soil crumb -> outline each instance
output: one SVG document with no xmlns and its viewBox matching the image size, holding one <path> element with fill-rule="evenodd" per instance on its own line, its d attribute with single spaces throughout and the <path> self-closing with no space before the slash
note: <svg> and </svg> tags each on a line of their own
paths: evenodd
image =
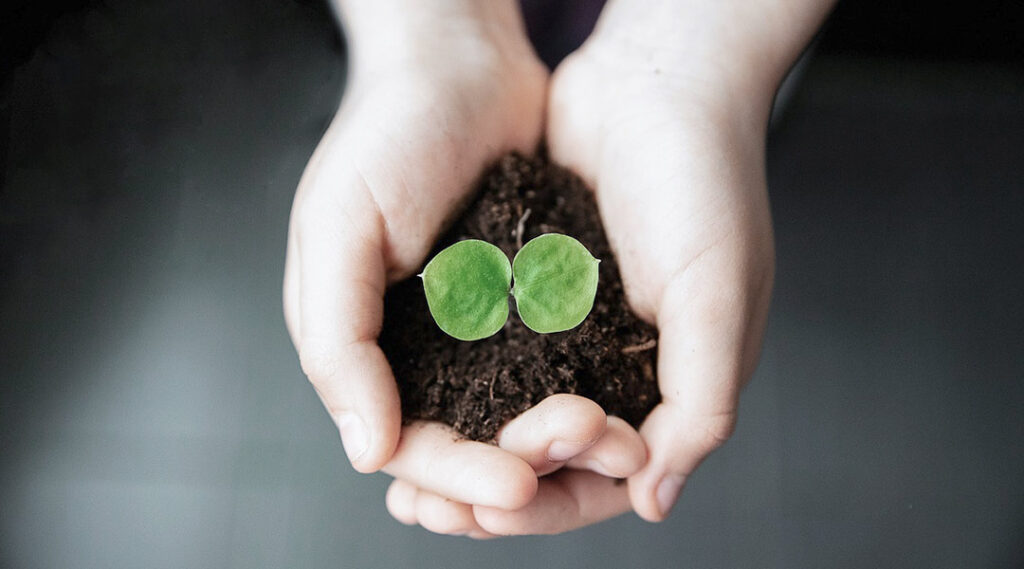
<svg viewBox="0 0 1024 569">
<path fill-rule="evenodd" d="M 386 294 L 384 324 L 380 342 L 399 383 L 404 420 L 425 419 L 448 423 L 467 439 L 492 441 L 503 424 L 554 393 L 572 393 L 595 400 L 605 411 L 637 426 L 660 400 L 655 378 L 656 330 L 633 315 L 626 303 L 618 267 L 605 235 L 592 193 L 575 174 L 540 157 L 528 157 L 512 154 L 502 158 L 484 174 L 470 206 L 439 241 L 431 255 L 451 244 L 464 239 L 481 239 L 500 247 L 511 259 L 522 243 L 544 233 L 559 232 L 578 239 L 600 260 L 598 290 L 592 312 L 580 326 L 565 332 L 541 335 L 526 328 L 515 313 L 515 303 L 511 301 L 509 321 L 495 336 L 475 342 L 463 342 L 448 336 L 437 327 L 429 313 L 420 278 L 413 277 L 392 286 Z"/>
</svg>

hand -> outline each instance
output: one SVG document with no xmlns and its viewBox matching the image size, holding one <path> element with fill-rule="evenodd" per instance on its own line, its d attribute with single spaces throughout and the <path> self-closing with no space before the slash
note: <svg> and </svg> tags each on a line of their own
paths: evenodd
<svg viewBox="0 0 1024 569">
<path fill-rule="evenodd" d="M 628 491 L 630 506 L 647 521 L 661 521 L 669 514 L 685 482 L 702 460 L 730 436 L 735 426 L 739 391 L 756 368 L 774 274 L 774 250 L 764 168 L 764 142 L 771 104 L 777 85 L 832 5 L 832 0 L 760 1 L 743 5 L 653 0 L 611 0 L 591 38 L 558 68 L 552 80 L 547 135 L 551 157 L 581 174 L 595 190 L 605 227 L 618 258 L 630 308 L 659 329 L 658 377 L 663 399 L 639 428 L 648 450 L 648 463 L 628 479 L 628 489 L 607 486 L 603 492 L 579 493 L 578 509 L 618 513 L 607 504 L 623 504 L 621 494 Z M 540 522 L 522 516 L 521 528 Z"/>
<path fill-rule="evenodd" d="M 627 492 L 632 508 L 647 521 L 661 521 L 669 514 L 686 480 L 703 459 L 730 436 L 736 423 L 739 392 L 756 367 L 769 304 L 774 271 L 774 249 L 764 169 L 764 141 L 774 90 L 831 3 L 807 0 L 789 12 L 777 11 L 772 0 L 738 8 L 712 3 L 625 2 L 610 2 L 592 38 L 557 69 L 551 87 L 547 138 L 552 158 L 580 173 L 595 190 L 606 231 L 619 260 L 628 300 L 636 314 L 659 327 L 657 375 L 663 400 L 639 428 L 650 456 L 643 469 L 629 477 L 628 488 L 610 487 L 603 493 L 581 494 L 580 508 L 592 508 L 594 504 L 623 503 L 619 494 Z"/>
<path fill-rule="evenodd" d="M 341 6 L 350 27 L 349 83 L 341 108 L 313 155 L 300 182 L 292 209 L 284 284 L 285 318 L 304 370 L 339 429 L 347 455 L 360 472 L 373 472 L 392 459 L 399 441 L 401 422 L 399 397 L 392 372 L 376 341 L 381 325 L 385 285 L 417 271 L 444 224 L 468 194 L 481 170 L 508 151 L 532 152 L 541 136 L 548 74 L 527 43 L 513 2 L 478 3 L 467 1 L 444 1 L 445 11 L 385 5 L 390 2 L 355 2 Z M 517 471 L 532 479 L 519 484 L 527 489 L 536 479 L 525 464 Z"/>
<path fill-rule="evenodd" d="M 549 144 L 553 159 L 579 172 L 594 187 L 607 233 L 619 260 L 628 300 L 633 311 L 659 328 L 657 375 L 663 400 L 639 429 L 649 451 L 649 462 L 628 480 L 629 502 L 640 516 L 652 522 L 665 519 L 688 477 L 700 462 L 729 437 L 735 425 L 738 393 L 756 365 L 770 297 L 774 263 L 772 235 L 763 164 L 767 110 L 734 112 L 727 97 L 703 97 L 676 81 L 638 66 L 620 67 L 618 61 L 607 61 L 593 44 L 561 65 L 553 81 L 550 107 Z M 609 488 L 608 493 L 586 495 L 589 502 L 618 502 L 627 488 Z"/>
</svg>

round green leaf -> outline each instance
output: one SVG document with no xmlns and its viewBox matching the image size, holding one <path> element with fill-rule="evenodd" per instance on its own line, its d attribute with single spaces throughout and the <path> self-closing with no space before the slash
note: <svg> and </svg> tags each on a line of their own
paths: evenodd
<svg viewBox="0 0 1024 569">
<path fill-rule="evenodd" d="M 562 234 L 544 234 L 530 241 L 515 256 L 512 267 L 515 283 L 513 291 L 520 317 L 526 326 L 539 333 L 550 333 L 568 330 L 577 326 L 586 318 L 592 308 L 597 288 L 599 263 L 579 241 Z"/>
<path fill-rule="evenodd" d="M 444 332 L 460 340 L 470 341 L 485 338 L 494 334 L 503 326 L 508 317 L 508 296 L 512 273 L 508 258 L 498 247 L 479 240 L 466 240 L 457 243 L 439 252 L 426 266 L 421 275 L 430 312 L 438 325 Z"/>
</svg>

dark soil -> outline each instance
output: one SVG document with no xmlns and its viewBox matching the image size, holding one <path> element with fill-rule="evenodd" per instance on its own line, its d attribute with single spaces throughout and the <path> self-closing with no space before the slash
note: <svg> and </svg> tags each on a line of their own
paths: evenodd
<svg viewBox="0 0 1024 569">
<path fill-rule="evenodd" d="M 420 279 L 415 276 L 394 285 L 386 294 L 384 326 L 380 341 L 398 381 L 405 420 L 428 419 L 447 423 L 469 439 L 491 441 L 504 423 L 556 392 L 579 394 L 595 401 L 609 414 L 619 416 L 636 427 L 660 399 L 655 378 L 656 330 L 633 315 L 627 307 L 616 261 L 607 242 L 593 195 L 576 175 L 540 157 L 528 158 L 509 154 L 483 175 L 475 200 L 437 245 L 435 252 L 455 242 L 472 237 L 493 243 L 512 258 L 518 249 L 517 226 L 524 217 L 522 243 L 543 233 L 558 232 L 577 238 L 601 261 L 597 294 L 592 312 L 579 327 L 565 332 L 543 335 L 532 332 L 517 317 L 513 301 L 509 321 L 494 337 L 468 343 L 451 338 L 439 329 L 429 313 Z"/>
</svg>

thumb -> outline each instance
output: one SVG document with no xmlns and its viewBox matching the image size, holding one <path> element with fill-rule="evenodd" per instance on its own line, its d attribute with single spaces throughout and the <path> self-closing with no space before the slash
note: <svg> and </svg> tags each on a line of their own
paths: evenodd
<svg viewBox="0 0 1024 569">
<path fill-rule="evenodd" d="M 639 430 L 648 447 L 649 461 L 642 470 L 628 479 L 632 508 L 647 521 L 660 521 L 667 517 L 689 476 L 706 457 L 730 437 L 735 427 L 739 392 L 756 365 L 770 292 L 770 281 L 752 281 L 737 273 L 730 255 L 709 254 L 689 266 L 666 285 L 657 314 L 657 323 L 660 331 L 658 357 L 658 379 L 663 401 L 651 413 Z"/>
<path fill-rule="evenodd" d="M 663 402 L 651 412 L 640 431 L 649 449 L 649 461 L 641 471 L 627 479 L 631 504 L 639 516 L 648 521 L 657 522 L 666 518 L 676 502 L 689 476 L 703 460 L 708 455 L 726 441 L 731 434 L 735 424 L 736 412 L 710 416 L 699 415 L 668 402 Z"/>
<path fill-rule="evenodd" d="M 345 184 L 343 180 L 321 180 L 313 173 L 312 185 L 330 182 L 335 192 L 311 191 L 296 202 L 292 218 L 297 257 L 296 316 L 293 328 L 302 367 L 338 428 L 347 454 L 354 468 L 361 472 L 372 472 L 380 469 L 393 455 L 400 435 L 401 417 L 399 394 L 391 369 L 377 342 L 383 319 L 383 298 L 386 284 L 383 225 L 371 196 L 359 190 L 357 183 Z"/>
</svg>

